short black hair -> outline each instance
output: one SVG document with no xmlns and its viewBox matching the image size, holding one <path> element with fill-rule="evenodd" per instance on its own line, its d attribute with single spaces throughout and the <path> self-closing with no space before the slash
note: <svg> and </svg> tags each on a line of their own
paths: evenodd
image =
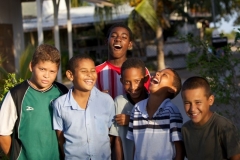
<svg viewBox="0 0 240 160">
<path fill-rule="evenodd" d="M 182 86 L 181 79 L 179 75 L 176 71 L 177 70 L 175 70 L 172 68 L 167 68 L 165 69 L 170 69 L 174 74 L 173 81 L 173 85 L 176 89 L 176 92 L 172 94 L 171 94 L 169 98 L 172 99 L 178 95 L 178 94 L 181 90 Z"/>
<path fill-rule="evenodd" d="M 142 75 L 145 76 L 146 72 L 145 64 L 144 63 L 141 59 L 135 58 L 129 58 L 125 61 L 124 62 L 121 67 L 121 76 L 123 77 L 122 73 L 127 69 L 134 68 L 136 68 L 141 69 Z"/>
<path fill-rule="evenodd" d="M 128 29 L 130 41 L 133 41 L 133 35 L 131 30 L 126 24 L 122 23 L 115 23 L 117 24 L 113 24 L 108 30 L 107 35 L 108 38 L 110 36 L 111 32 L 114 28 L 121 27 L 126 29 L 127 31 Z"/>
<path fill-rule="evenodd" d="M 203 77 L 198 76 L 194 76 L 189 78 L 183 83 L 182 90 L 182 92 L 186 90 L 196 89 L 199 88 L 203 88 L 205 91 L 205 95 L 208 99 L 212 94 L 211 89 L 209 82 Z"/>
<path fill-rule="evenodd" d="M 87 54 L 83 53 L 81 54 L 77 54 L 72 57 L 69 61 L 67 66 L 67 70 L 70 70 L 73 74 L 75 70 L 75 69 L 78 65 L 78 61 L 83 59 L 87 59 L 92 60 L 95 65 L 94 60 Z"/>
</svg>

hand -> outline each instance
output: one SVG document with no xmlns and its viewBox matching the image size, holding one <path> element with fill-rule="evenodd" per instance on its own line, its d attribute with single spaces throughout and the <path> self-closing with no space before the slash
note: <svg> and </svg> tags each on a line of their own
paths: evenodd
<svg viewBox="0 0 240 160">
<path fill-rule="evenodd" d="M 130 116 L 125 114 L 119 114 L 115 116 L 115 121 L 116 119 L 117 124 L 121 126 L 128 125 L 129 123 Z"/>
</svg>

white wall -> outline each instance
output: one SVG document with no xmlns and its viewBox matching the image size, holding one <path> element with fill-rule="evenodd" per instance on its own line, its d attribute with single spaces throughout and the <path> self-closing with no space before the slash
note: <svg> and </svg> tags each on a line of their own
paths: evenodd
<svg viewBox="0 0 240 160">
<path fill-rule="evenodd" d="M 24 39 L 23 34 L 22 17 L 21 4 L 20 0 L 0 0 L 0 24 L 12 24 L 13 28 L 13 38 L 14 48 L 15 62 L 16 72 L 19 67 L 19 58 L 21 54 L 24 49 Z"/>
</svg>

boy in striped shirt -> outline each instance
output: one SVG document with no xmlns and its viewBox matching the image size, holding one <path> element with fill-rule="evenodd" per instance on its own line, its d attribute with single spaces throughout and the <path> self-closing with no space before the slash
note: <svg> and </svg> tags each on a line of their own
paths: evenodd
<svg viewBox="0 0 240 160">
<path fill-rule="evenodd" d="M 178 160 L 184 160 L 184 155 L 181 131 L 182 121 L 182 117 L 178 109 L 171 101 L 181 90 L 181 80 L 178 74 L 172 69 L 168 68 L 157 72 L 151 79 L 151 81 L 149 89 L 150 93 L 149 98 L 139 102 L 135 105 L 130 117 L 129 128 L 127 135 L 127 138 L 134 141 L 135 146 L 135 150 L 134 159 L 137 160 L 160 160 L 158 159 L 171 160 L 173 159 Z"/>
<path fill-rule="evenodd" d="M 121 95 L 125 94 L 125 91 L 123 86 L 121 82 L 120 83 L 121 73 L 121 67 L 123 63 L 127 58 L 127 51 L 132 49 L 132 45 L 133 37 L 132 33 L 128 26 L 125 25 L 121 23 L 111 26 L 111 27 L 108 31 L 107 35 L 108 39 L 107 38 L 108 48 L 108 60 L 101 64 L 97 66 L 96 67 L 97 74 L 98 78 L 96 83 L 96 87 L 100 90 L 104 92 L 108 93 L 114 98 L 119 95 Z M 149 79 L 145 84 L 145 86 L 148 90 L 148 88 L 150 81 Z M 146 68 L 146 74 L 150 75 L 148 70 Z"/>
</svg>

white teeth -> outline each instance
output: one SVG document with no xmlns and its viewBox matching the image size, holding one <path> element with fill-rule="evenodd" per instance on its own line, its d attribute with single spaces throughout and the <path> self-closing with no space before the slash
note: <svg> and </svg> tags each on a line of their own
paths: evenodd
<svg viewBox="0 0 240 160">
<path fill-rule="evenodd" d="M 160 83 L 159 82 L 159 80 L 155 78 L 152 78 L 152 82 L 156 84 Z"/>
<path fill-rule="evenodd" d="M 86 80 L 86 82 L 91 83 L 94 81 L 92 80 Z"/>
<path fill-rule="evenodd" d="M 121 45 L 116 45 L 118 44 L 114 45 L 116 47 L 121 47 Z"/>
</svg>

